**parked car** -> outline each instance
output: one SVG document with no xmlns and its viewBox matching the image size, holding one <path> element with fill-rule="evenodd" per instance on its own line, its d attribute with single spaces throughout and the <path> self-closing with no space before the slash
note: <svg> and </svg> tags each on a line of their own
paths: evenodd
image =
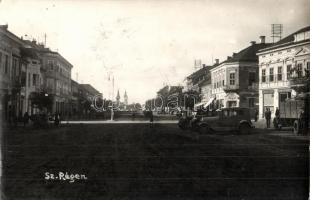
<svg viewBox="0 0 310 200">
<path fill-rule="evenodd" d="M 200 120 L 197 124 L 199 132 L 203 134 L 215 132 L 213 131 L 237 131 L 242 134 L 247 134 L 251 132 L 251 131 L 254 127 L 251 121 L 250 109 L 246 108 L 243 108 L 235 107 L 233 108 L 224 108 L 220 110 L 217 111 L 215 116 L 207 117 L 209 116 L 202 116 Z"/>
</svg>

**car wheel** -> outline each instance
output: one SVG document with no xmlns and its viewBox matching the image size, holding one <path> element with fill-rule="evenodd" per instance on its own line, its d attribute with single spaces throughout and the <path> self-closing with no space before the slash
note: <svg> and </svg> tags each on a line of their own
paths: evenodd
<svg viewBox="0 0 310 200">
<path fill-rule="evenodd" d="M 242 134 L 249 134 L 251 130 L 250 126 L 248 124 L 242 123 L 244 124 L 241 124 L 239 128 L 239 132 Z"/>
<path fill-rule="evenodd" d="M 198 128 L 200 134 L 210 134 L 211 132 L 211 131 L 208 125 L 204 124 L 200 126 L 199 129 Z"/>
</svg>

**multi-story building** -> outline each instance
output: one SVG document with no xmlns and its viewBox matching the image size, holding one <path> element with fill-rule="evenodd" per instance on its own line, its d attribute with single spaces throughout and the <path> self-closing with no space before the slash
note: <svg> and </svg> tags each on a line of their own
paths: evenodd
<svg viewBox="0 0 310 200">
<path fill-rule="evenodd" d="M 3 115 L 4 119 L 8 119 L 19 114 L 22 108 L 22 101 L 21 88 L 24 86 L 25 82 L 21 82 L 22 80 L 25 81 L 25 79 L 22 79 L 22 60 L 20 48 L 24 45 L 22 41 L 15 35 L 8 30 L 8 25 L 2 25 L 0 28 L 0 97 L 1 101 L 0 106 L 0 111 Z"/>
<path fill-rule="evenodd" d="M 310 27 L 306 27 L 301 29 L 277 42 L 273 45 L 267 48 L 261 49 L 257 54 L 259 58 L 259 116 L 263 118 L 266 108 L 270 108 L 273 115 L 275 110 L 279 105 L 280 103 L 297 94 L 295 91 L 291 89 L 289 79 L 290 81 L 290 76 L 295 76 L 298 78 L 305 76 L 307 68 L 310 71 Z M 290 72 L 294 71 L 294 73 Z"/>
<path fill-rule="evenodd" d="M 254 41 L 252 41 L 250 46 L 244 49 L 237 53 L 233 53 L 233 57 L 228 57 L 225 61 L 221 63 L 216 67 L 211 70 L 211 74 L 212 94 L 216 101 L 216 107 L 220 108 L 223 107 L 243 107 L 254 108 L 258 103 L 258 57 L 256 54 L 259 50 L 270 46 L 270 44 L 265 43 L 265 37 L 261 36 L 258 44 Z"/>
<path fill-rule="evenodd" d="M 70 114 L 75 115 L 80 113 L 79 98 L 79 83 L 73 80 L 71 80 L 71 110 Z"/>
<path fill-rule="evenodd" d="M 21 48 L 21 53 L 23 58 L 22 67 L 22 83 L 24 83 L 23 87 L 21 88 L 22 106 L 21 111 L 22 109 L 22 113 L 28 112 L 30 114 L 35 114 L 39 112 L 39 108 L 35 105 L 34 101 L 37 95 L 34 94 L 39 94 L 42 90 L 43 85 L 43 81 L 41 71 L 41 63 L 40 59 L 36 50 L 30 47 L 27 48 L 27 44 L 25 48 Z"/>
<path fill-rule="evenodd" d="M 24 42 L 28 44 L 38 52 L 40 59 L 41 65 L 41 71 L 43 82 L 43 91 L 46 95 L 51 96 L 52 100 L 52 104 L 51 108 L 49 112 L 53 113 L 57 112 L 63 115 L 68 115 L 71 111 L 71 104 L 70 106 L 71 98 L 71 72 L 73 65 L 68 61 L 60 54 L 57 52 L 53 51 L 48 48 L 44 47 L 44 45 L 38 44 L 36 42 L 24 40 Z"/>
<path fill-rule="evenodd" d="M 79 100 L 80 112 L 81 114 L 85 114 L 89 113 L 92 109 L 91 107 L 94 102 L 94 99 L 95 97 L 103 99 L 102 98 L 102 93 L 101 93 L 92 86 L 93 85 L 87 84 L 79 84 Z"/>
</svg>

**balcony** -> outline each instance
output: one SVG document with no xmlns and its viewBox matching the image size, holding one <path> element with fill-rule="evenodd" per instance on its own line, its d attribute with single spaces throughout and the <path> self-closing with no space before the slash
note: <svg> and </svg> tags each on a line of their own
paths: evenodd
<svg viewBox="0 0 310 200">
<path fill-rule="evenodd" d="M 223 85 L 223 90 L 226 92 L 234 92 L 238 90 L 239 90 L 239 85 L 225 85 L 224 87 Z"/>
</svg>

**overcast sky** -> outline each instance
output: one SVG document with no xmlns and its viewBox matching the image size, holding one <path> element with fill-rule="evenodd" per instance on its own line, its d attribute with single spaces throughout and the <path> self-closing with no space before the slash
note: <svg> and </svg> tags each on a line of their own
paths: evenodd
<svg viewBox="0 0 310 200">
<path fill-rule="evenodd" d="M 78 82 L 90 83 L 108 98 L 111 93 L 111 82 L 108 77 L 114 75 L 115 79 L 115 91 L 120 90 L 121 97 L 126 89 L 131 102 L 138 102 L 143 103 L 146 99 L 154 97 L 164 83 L 172 85 L 182 84 L 185 77 L 194 71 L 194 59 L 201 59 L 203 63 L 212 64 L 212 59 L 219 58 L 221 62 L 228 56 L 248 46 L 250 41 L 258 41 L 259 35 L 267 35 L 267 42 L 270 41 L 271 23 L 283 23 L 285 36 L 309 24 L 310 14 L 310 0 L 188 0 L 172 0 L 168 2 L 163 0 L 118 0 L 94 1 L 44 0 L 0 0 L 0 24 L 9 24 L 9 30 L 17 35 L 43 42 L 45 33 L 47 37 L 47 46 L 63 55 L 74 67 L 72 71 L 72 78 L 76 80 L 78 72 Z"/>
</svg>

